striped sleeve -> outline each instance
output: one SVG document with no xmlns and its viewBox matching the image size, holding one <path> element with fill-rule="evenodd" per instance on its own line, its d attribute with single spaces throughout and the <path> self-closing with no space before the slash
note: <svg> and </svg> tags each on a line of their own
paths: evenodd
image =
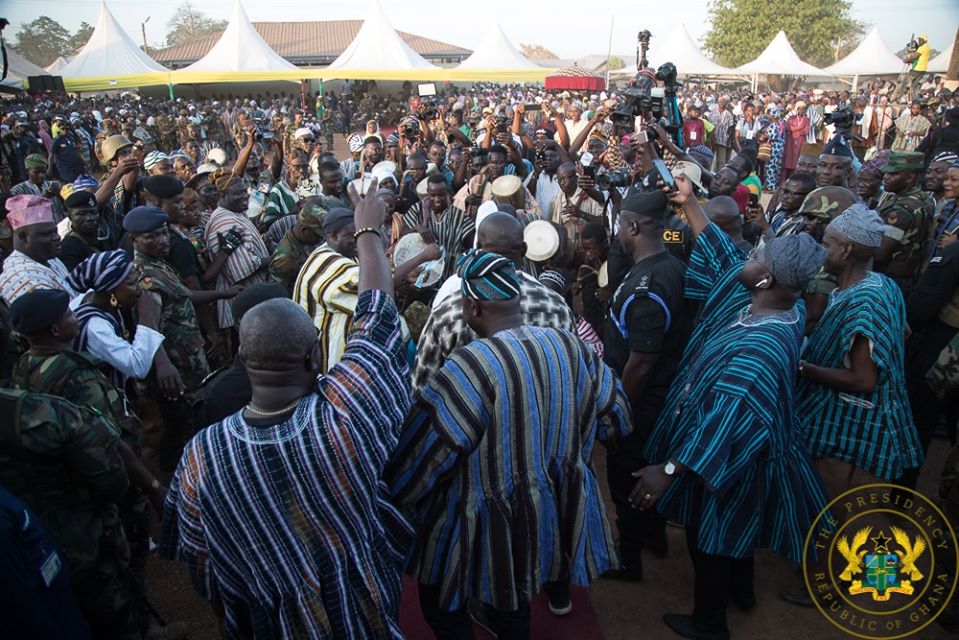
<svg viewBox="0 0 959 640">
<path fill-rule="evenodd" d="M 744 264 L 746 257 L 741 250 L 737 248 L 729 236 L 719 229 L 715 223 L 710 223 L 696 237 L 686 273 L 686 297 L 699 300 L 705 300 L 721 278 L 731 270 Z"/>
</svg>

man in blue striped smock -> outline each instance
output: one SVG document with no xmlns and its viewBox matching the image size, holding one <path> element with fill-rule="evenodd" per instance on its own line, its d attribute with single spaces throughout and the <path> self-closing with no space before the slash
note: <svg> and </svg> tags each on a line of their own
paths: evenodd
<svg viewBox="0 0 959 640">
<path fill-rule="evenodd" d="M 476 613 L 502 638 L 529 638 L 529 599 L 546 586 L 554 615 L 569 613 L 568 579 L 582 586 L 619 563 L 590 457 L 594 439 L 607 444 L 631 431 L 628 402 L 612 370 L 571 332 L 527 325 L 520 303 L 521 283 L 511 260 L 494 253 L 479 251 L 464 255 L 459 265 L 465 320 L 481 338 L 455 350 L 418 395 L 383 477 L 395 498 L 415 518 L 418 534 L 405 569 L 418 579 L 422 612 L 439 640 L 473 637 L 466 603 L 473 597 L 483 603 Z"/>
<path fill-rule="evenodd" d="M 825 495 L 794 424 L 793 392 L 804 326 L 804 307 L 798 303 L 804 285 L 821 267 L 824 251 L 808 234 L 771 239 L 757 255 L 747 261 L 728 236 L 708 220 L 693 195 L 688 179 L 681 175 L 673 201 L 681 205 L 697 238 L 687 271 L 687 295 L 705 300 L 702 316 L 685 351 L 662 412 L 646 447 L 647 460 L 659 462 L 637 472 L 639 480 L 630 498 L 638 509 L 655 508 L 671 519 L 686 526 L 687 544 L 695 571 L 694 610 L 692 615 L 665 613 L 663 622 L 684 638 L 727 639 L 726 608 L 730 599 L 744 611 L 756 605 L 752 581 L 752 556 L 755 548 L 770 548 L 797 562 L 801 558 L 806 532 L 825 503 Z"/>
<path fill-rule="evenodd" d="M 861 203 L 855 203 L 828 224 L 823 239 L 826 252 L 825 271 L 836 277 L 838 286 L 830 295 L 828 305 L 811 335 L 799 369 L 797 412 L 805 439 L 829 494 L 834 497 L 859 484 L 898 480 L 906 471 L 922 465 L 923 451 L 909 404 L 904 374 L 906 326 L 906 310 L 902 292 L 893 280 L 871 270 L 873 257 L 881 244 L 885 227 L 879 215 Z"/>
<path fill-rule="evenodd" d="M 355 216 L 361 227 L 356 242 L 362 267 L 353 330 L 342 360 L 329 372 L 317 378 L 316 331 L 311 318 L 293 302 L 282 298 L 260 303 L 244 314 L 240 327 L 241 353 L 252 385 L 252 401 L 242 410 L 198 434 L 186 447 L 165 502 L 161 550 L 186 562 L 196 590 L 222 611 L 227 638 L 402 639 L 397 619 L 401 592 L 399 564 L 409 545 L 412 529 L 388 501 L 380 476 L 410 404 L 408 372 L 400 335 L 399 316 L 392 298 L 392 276 L 378 231 L 386 210 L 372 195 L 360 202 Z"/>
</svg>

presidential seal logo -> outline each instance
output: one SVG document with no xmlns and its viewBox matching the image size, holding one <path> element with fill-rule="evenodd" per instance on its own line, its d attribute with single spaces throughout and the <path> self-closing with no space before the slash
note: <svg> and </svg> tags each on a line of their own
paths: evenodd
<svg viewBox="0 0 959 640">
<path fill-rule="evenodd" d="M 831 623 L 849 634 L 862 638 L 891 640 L 908 636 L 919 631 L 935 620 L 953 595 L 956 588 L 959 562 L 955 532 L 943 512 L 930 500 L 921 494 L 896 485 L 874 484 L 856 488 L 836 498 L 820 513 L 806 537 L 803 567 L 807 587 L 816 606 Z"/>
</svg>

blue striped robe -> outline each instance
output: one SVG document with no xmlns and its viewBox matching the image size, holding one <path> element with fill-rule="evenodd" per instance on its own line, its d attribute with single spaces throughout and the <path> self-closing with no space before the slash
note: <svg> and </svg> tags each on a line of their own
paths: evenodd
<svg viewBox="0 0 959 640">
<path fill-rule="evenodd" d="M 408 368 L 405 361 L 395 305 L 385 293 L 374 291 L 359 295 L 354 326 L 343 359 L 317 380 L 317 392 L 302 398 L 291 418 L 271 427 L 248 426 L 240 412 L 200 432 L 187 444 L 164 505 L 161 552 L 186 561 L 194 586 L 203 597 L 223 605 L 227 638 L 403 639 L 398 621 L 401 587 L 399 567 L 413 534 L 407 522 L 390 502 L 380 475 L 410 404 Z"/>
<path fill-rule="evenodd" d="M 755 548 L 769 548 L 800 562 L 806 533 L 827 499 L 801 440 L 793 416 L 795 379 L 806 314 L 801 303 L 786 312 L 758 317 L 749 313 L 750 293 L 737 279 L 745 262 L 744 254 L 712 223 L 697 238 L 687 273 L 687 297 L 706 300 L 702 317 L 683 356 L 664 408 L 647 445 L 646 454 L 651 463 L 675 459 L 689 469 L 675 480 L 655 506 L 669 518 L 698 528 L 698 548 L 708 554 L 740 558 L 750 556 Z"/>
<path fill-rule="evenodd" d="M 904 374 L 906 319 L 905 303 L 899 287 L 889 277 L 870 271 L 866 278 L 844 291 L 832 291 L 827 308 L 810 337 L 804 357 L 811 364 L 832 368 L 843 368 L 855 335 L 861 335 L 870 341 L 872 358 L 879 371 L 878 381 L 870 394 L 840 392 L 803 378 L 799 381 L 797 411 L 809 449 L 814 458 L 830 457 L 851 463 L 885 480 L 896 480 L 908 469 L 921 466 L 924 456 L 908 399 Z"/>
<path fill-rule="evenodd" d="M 455 610 L 473 596 L 500 609 L 515 610 L 520 602 L 535 595 L 546 581 L 559 579 L 568 556 L 571 582 L 582 585 L 619 563 L 590 457 L 593 443 L 627 435 L 631 429 L 628 402 L 611 369 L 573 334 L 562 330 L 525 326 L 500 332 L 457 349 L 414 400 L 414 406 L 384 477 L 401 508 L 414 514 L 418 535 L 405 568 L 423 584 L 440 585 L 440 605 Z"/>
</svg>

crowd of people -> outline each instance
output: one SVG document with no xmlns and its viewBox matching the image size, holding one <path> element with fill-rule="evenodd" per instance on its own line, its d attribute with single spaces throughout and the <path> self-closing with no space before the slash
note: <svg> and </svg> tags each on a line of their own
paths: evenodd
<svg viewBox="0 0 959 640">
<path fill-rule="evenodd" d="M 16 596 L 10 637 L 182 638 L 184 625 L 162 619 L 149 603 L 147 564 L 153 534 L 163 555 L 185 561 L 197 592 L 212 603 L 227 637 L 399 638 L 400 574 L 415 578 L 423 616 L 438 638 L 471 638 L 474 619 L 504 638 L 529 638 L 529 599 L 544 589 L 555 617 L 571 612 L 570 587 L 600 578 L 641 582 L 644 555 L 667 553 L 666 522 L 683 525 L 695 574 L 692 613 L 666 613 L 664 623 L 683 638 L 728 639 L 727 606 L 755 608 L 753 552 L 766 547 L 800 563 L 806 531 L 828 500 L 859 484 L 884 481 L 914 488 L 937 429 L 955 443 L 959 406 L 959 99 L 933 77 L 899 101 L 888 83 L 865 83 L 858 93 L 806 90 L 751 92 L 690 85 L 677 93 L 682 122 L 640 116 L 622 121 L 623 93 L 578 94 L 521 86 L 446 87 L 439 95 L 381 94 L 373 82 L 347 84 L 341 93 L 158 100 L 133 94 L 5 98 L 0 141 L 0 299 L 0 425 L 0 497 L 6 591 Z M 595 442 L 606 448 L 606 482 L 593 468 Z M 789 603 L 812 606 L 808 593 L 781 593 Z M 602 496 L 606 490 L 616 506 L 610 523 Z"/>
</svg>

